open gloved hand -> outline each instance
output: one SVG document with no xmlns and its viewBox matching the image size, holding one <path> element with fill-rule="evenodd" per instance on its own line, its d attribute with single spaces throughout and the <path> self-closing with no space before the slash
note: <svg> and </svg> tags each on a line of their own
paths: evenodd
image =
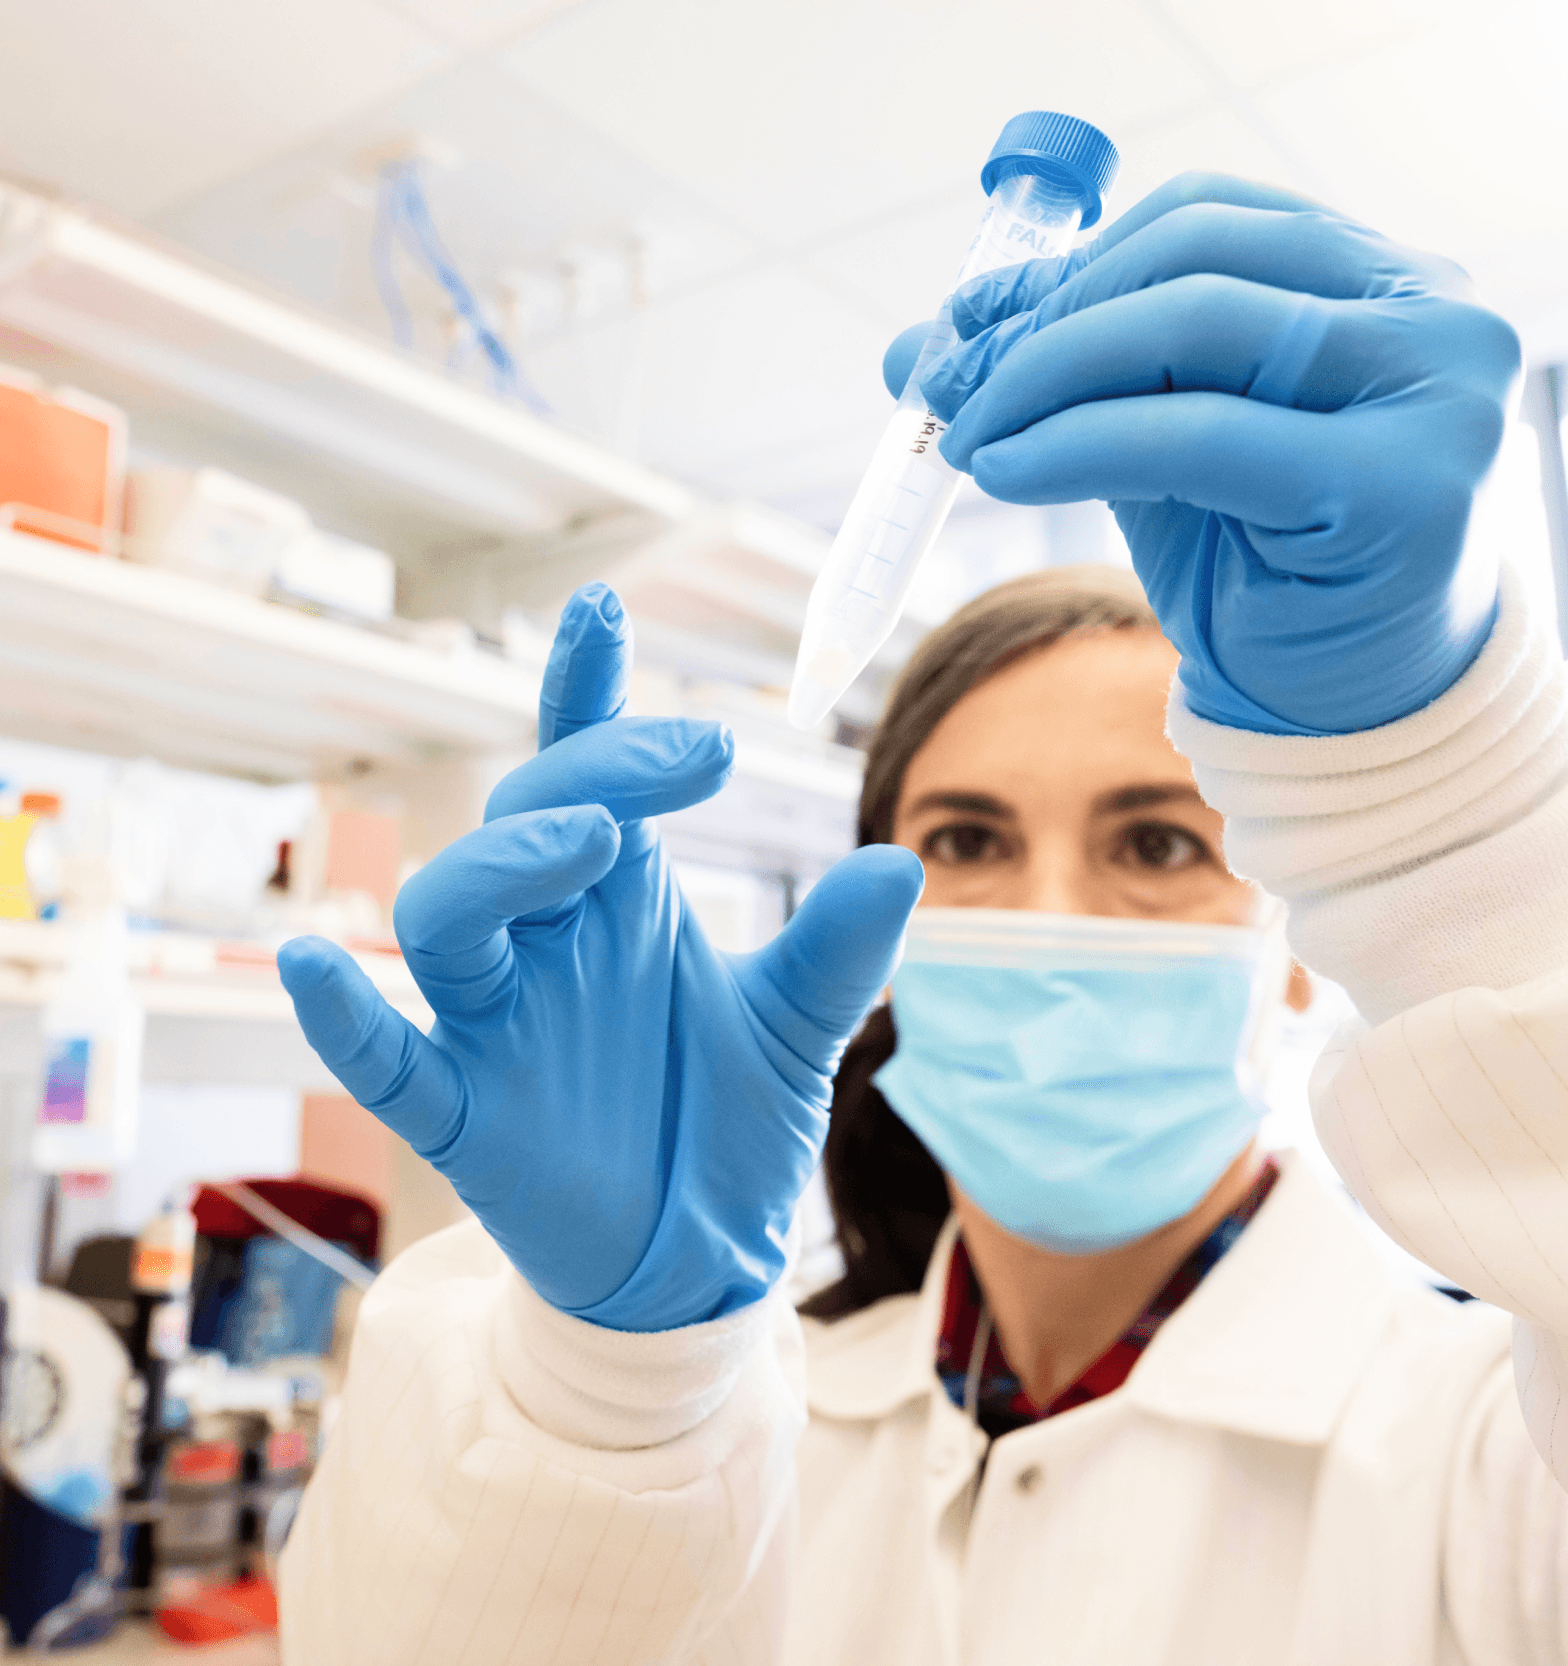
<svg viewBox="0 0 1568 1666">
<path fill-rule="evenodd" d="M 1466 543 L 1475 493 L 1495 458 L 1521 363 L 1512 328 L 1472 299 L 1468 277 L 1447 259 L 1410 250 L 1298 196 L 1222 176 L 1184 175 L 1158 190 L 1065 260 L 1031 262 L 977 279 L 953 297 L 959 342 L 922 375 L 922 392 L 948 426 L 939 449 L 994 498 L 1036 505 L 1099 498 L 1111 503 L 1161 626 L 1182 655 L 1181 679 L 1189 707 L 1216 723 L 1272 733 L 1338 733 L 1380 726 L 1431 702 L 1463 673 L 1484 644 L 1496 612 L 1496 553 Z M 896 394 L 924 338 L 923 325 L 895 341 L 884 370 Z"/>
<path fill-rule="evenodd" d="M 782 933 L 760 952 L 735 957 L 714 951 L 688 909 L 649 819 L 711 797 L 732 770 L 732 739 L 714 723 L 621 717 L 631 650 L 629 628 L 613 591 L 588 585 L 567 604 L 543 682 L 538 755 L 495 788 L 481 828 L 461 838 L 406 883 L 396 902 L 395 927 L 410 969 L 437 1017 L 428 1038 L 388 1006 L 346 953 L 318 938 L 295 939 L 279 953 L 280 968 L 306 1036 L 346 1089 L 442 1171 L 527 1281 L 553 1306 L 612 1329 L 657 1331 L 720 1317 L 762 1297 L 783 1270 L 785 1233 L 825 1136 L 832 1073 L 844 1043 L 891 972 L 906 920 L 923 884 L 919 859 L 896 847 L 869 847 L 847 857 L 814 887 Z"/>
</svg>

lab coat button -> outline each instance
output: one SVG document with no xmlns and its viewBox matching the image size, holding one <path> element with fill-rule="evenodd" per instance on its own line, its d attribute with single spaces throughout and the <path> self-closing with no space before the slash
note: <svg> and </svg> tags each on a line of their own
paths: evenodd
<svg viewBox="0 0 1568 1666">
<path fill-rule="evenodd" d="M 1020 1470 L 1014 1477 L 1014 1487 L 1017 1492 L 1026 1496 L 1036 1491 L 1044 1478 L 1042 1468 L 1036 1464 L 1031 1464 Z"/>
</svg>

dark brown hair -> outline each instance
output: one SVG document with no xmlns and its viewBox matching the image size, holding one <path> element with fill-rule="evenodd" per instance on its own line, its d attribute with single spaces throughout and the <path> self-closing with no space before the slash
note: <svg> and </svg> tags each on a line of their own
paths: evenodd
<svg viewBox="0 0 1568 1666">
<path fill-rule="evenodd" d="M 964 694 L 1019 659 L 1068 638 L 1100 631 L 1159 627 L 1132 572 L 1106 565 L 1045 569 L 1002 584 L 969 603 L 924 639 L 898 679 L 869 749 L 859 809 L 858 844 L 891 842 L 900 791 L 909 763 Z M 950 1206 L 945 1177 L 931 1155 L 876 1089 L 871 1078 L 894 1051 L 896 1040 L 891 1009 L 877 1006 L 848 1047 L 837 1071 L 823 1165 L 845 1269 L 842 1279 L 802 1303 L 802 1313 L 829 1320 L 860 1310 L 885 1297 L 918 1290 Z"/>
</svg>

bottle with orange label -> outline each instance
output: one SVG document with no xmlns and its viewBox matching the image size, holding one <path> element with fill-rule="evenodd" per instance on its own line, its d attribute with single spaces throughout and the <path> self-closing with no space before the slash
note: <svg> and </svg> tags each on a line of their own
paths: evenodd
<svg viewBox="0 0 1568 1666">
<path fill-rule="evenodd" d="M 26 879 L 34 916 L 42 921 L 54 920 L 58 915 L 63 897 L 66 860 L 62 828 L 62 799 L 54 792 L 30 791 L 22 795 L 20 803 L 21 814 L 35 818 L 23 852 Z"/>
<path fill-rule="evenodd" d="M 133 1247 L 129 1280 L 137 1312 L 131 1339 L 132 1362 L 144 1385 L 141 1432 L 135 1444 L 135 1479 L 125 1493 L 126 1517 L 132 1528 L 126 1554 L 131 1588 L 144 1591 L 152 1586 L 155 1562 L 156 1521 L 165 1489 L 164 1466 L 169 1437 L 164 1425 L 164 1396 L 169 1369 L 188 1351 L 190 1297 L 197 1225 L 188 1205 L 189 1191 L 183 1188 L 140 1233 Z"/>
<path fill-rule="evenodd" d="M 171 1198 L 136 1239 L 130 1265 L 130 1285 L 135 1294 L 158 1298 L 163 1304 L 187 1307 L 193 1274 L 196 1222 L 183 1196 Z M 177 1359 L 186 1351 L 184 1339 L 171 1351 L 160 1351 L 159 1357 Z"/>
</svg>

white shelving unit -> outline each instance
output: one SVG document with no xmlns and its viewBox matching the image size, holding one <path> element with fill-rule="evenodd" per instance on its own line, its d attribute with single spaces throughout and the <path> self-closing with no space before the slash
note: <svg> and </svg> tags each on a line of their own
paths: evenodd
<svg viewBox="0 0 1568 1666">
<path fill-rule="evenodd" d="M 342 1091 L 303 1037 L 269 951 L 256 945 L 161 931 L 132 934 L 131 988 L 148 1013 L 142 1072 L 147 1082 L 286 1087 L 301 1091 Z M 69 932 L 61 926 L 37 922 L 0 921 L 0 1092 L 35 1093 L 43 1046 L 36 1014 L 60 986 L 69 946 Z M 361 951 L 354 958 L 389 1002 L 423 1030 L 433 1018 L 400 955 Z"/>
<path fill-rule="evenodd" d="M 698 678 L 754 689 L 787 681 L 810 587 L 827 549 L 821 533 L 758 505 L 722 502 L 445 375 L 408 355 L 88 212 L 0 181 L 0 360 L 112 401 L 128 412 L 133 459 L 215 465 L 300 500 L 321 527 L 384 547 L 398 564 L 399 612 L 413 618 L 456 616 L 497 635 L 507 606 L 548 611 L 588 577 L 614 581 L 639 631 L 639 658 L 682 688 Z M 475 824 L 496 765 L 532 748 L 541 669 L 477 650 L 453 654 L 155 569 L 0 529 L 0 736 L 268 781 L 318 780 L 349 807 L 398 801 L 421 856 Z M 133 935 L 132 987 L 149 1014 L 142 1071 L 148 1083 L 336 1091 L 302 1034 L 267 947 L 165 932 Z M 779 875 L 781 901 L 852 843 L 859 755 L 792 735 L 761 717 L 738 736 L 736 779 L 716 799 L 663 822 L 675 859 Z M 0 921 L 0 1092 L 29 1116 L 43 1047 L 37 1016 L 62 979 L 70 935 L 54 925 Z M 452 1218 L 451 1190 L 412 1157 L 398 1166 L 396 1211 L 410 1234 Z M 388 1000 L 422 1029 L 432 1018 L 400 955 L 361 949 L 355 958 Z M 862 690 L 858 718 L 869 717 L 876 693 Z"/>
<path fill-rule="evenodd" d="M 504 605 L 551 607 L 585 577 L 610 576 L 644 631 L 640 651 L 663 665 L 775 684 L 788 676 L 810 586 L 828 545 L 821 532 L 758 504 L 719 502 L 486 392 L 462 384 L 402 351 L 82 209 L 0 181 L 0 358 L 119 403 L 130 413 L 133 447 L 184 462 L 214 462 L 302 500 L 324 527 L 371 538 L 393 554 L 414 615 L 496 616 Z M 149 750 L 176 762 L 276 779 L 329 772 L 348 763 L 399 764 L 446 750 L 505 750 L 526 739 L 537 687 L 523 670 L 482 654 L 459 660 L 146 570 L 129 570 L 13 535 L 0 538 L 0 696 L 14 732 L 112 751 Z M 830 768 L 798 789 L 839 799 L 841 773 Z"/>
<path fill-rule="evenodd" d="M 93 555 L 21 533 L 0 531 L 0 720 L 12 735 L 118 754 L 154 753 L 178 765 L 275 780 L 331 776 L 350 764 L 404 764 L 442 750 L 502 751 L 528 744 L 537 707 L 538 677 L 490 653 L 450 655 L 223 589 L 184 575 Z"/>
<path fill-rule="evenodd" d="M 396 558 L 405 612 L 495 619 L 506 605 L 549 608 L 587 576 L 610 576 L 643 632 L 639 651 L 666 670 L 757 685 L 787 678 L 809 588 L 827 547 L 819 532 L 757 505 L 719 502 L 357 332 L 85 211 L 0 182 L 0 359 L 116 402 L 129 413 L 133 448 L 150 457 L 221 466 L 301 500 L 321 526 L 376 541 Z M 479 650 L 449 655 L 401 638 L 10 530 L 0 530 L 0 734 L 28 740 L 267 781 L 309 779 L 426 794 L 416 811 L 451 835 L 475 821 L 485 767 L 532 747 L 540 670 Z M 133 983 L 149 1014 L 148 1079 L 317 1081 L 321 1076 L 266 951 L 172 933 L 137 936 Z M 859 782 L 858 754 L 763 728 L 739 740 L 735 783 L 716 801 L 667 819 L 676 855 L 810 876 L 847 847 Z M 0 1026 L 13 1048 L 60 978 L 67 937 L 48 925 L 0 922 Z M 422 1025 L 430 1016 L 399 956 L 363 952 L 359 961 L 392 1003 Z"/>
<path fill-rule="evenodd" d="M 152 1018 L 228 1019 L 294 1024 L 292 1007 L 270 952 L 256 945 L 172 932 L 131 933 L 131 977 L 133 992 Z M 40 1008 L 58 989 L 69 951 L 70 932 L 62 926 L 45 922 L 0 920 L 0 1006 Z M 353 957 L 389 1002 L 422 1028 L 429 1028 L 432 1016 L 400 954 L 360 951 Z"/>
<path fill-rule="evenodd" d="M 66 378 L 77 369 L 106 397 L 124 400 L 154 440 L 180 437 L 212 452 L 242 438 L 248 467 L 286 476 L 305 497 L 327 472 L 336 488 L 360 497 L 371 487 L 382 519 L 419 505 L 444 527 L 527 537 L 552 532 L 578 519 L 643 511 L 674 523 L 701 507 L 691 489 L 551 425 L 523 408 L 471 389 L 399 351 L 91 214 L 16 187 L 0 187 L 0 356 L 23 358 Z"/>
<path fill-rule="evenodd" d="M 88 554 L 27 534 L 0 530 L 0 721 L 10 735 L 116 754 L 152 753 L 181 766 L 273 779 L 328 778 L 350 765 L 405 765 L 443 753 L 504 753 L 531 745 L 539 691 L 536 673 L 485 651 L 448 654 L 210 585 L 184 575 Z M 858 794 L 858 756 L 842 748 L 777 749 L 743 741 L 737 748 L 738 774 L 837 803 Z"/>
<path fill-rule="evenodd" d="M 395 555 L 404 588 L 425 614 L 556 604 L 579 581 L 632 563 L 639 606 L 655 617 L 716 627 L 754 654 L 790 660 L 806 597 L 827 545 L 820 532 L 760 506 L 722 503 L 485 391 L 462 384 L 403 351 L 89 213 L 0 180 L 0 359 L 113 400 L 131 415 L 133 445 L 164 457 L 217 464 L 303 501 L 321 525 L 372 541 Z"/>
</svg>

